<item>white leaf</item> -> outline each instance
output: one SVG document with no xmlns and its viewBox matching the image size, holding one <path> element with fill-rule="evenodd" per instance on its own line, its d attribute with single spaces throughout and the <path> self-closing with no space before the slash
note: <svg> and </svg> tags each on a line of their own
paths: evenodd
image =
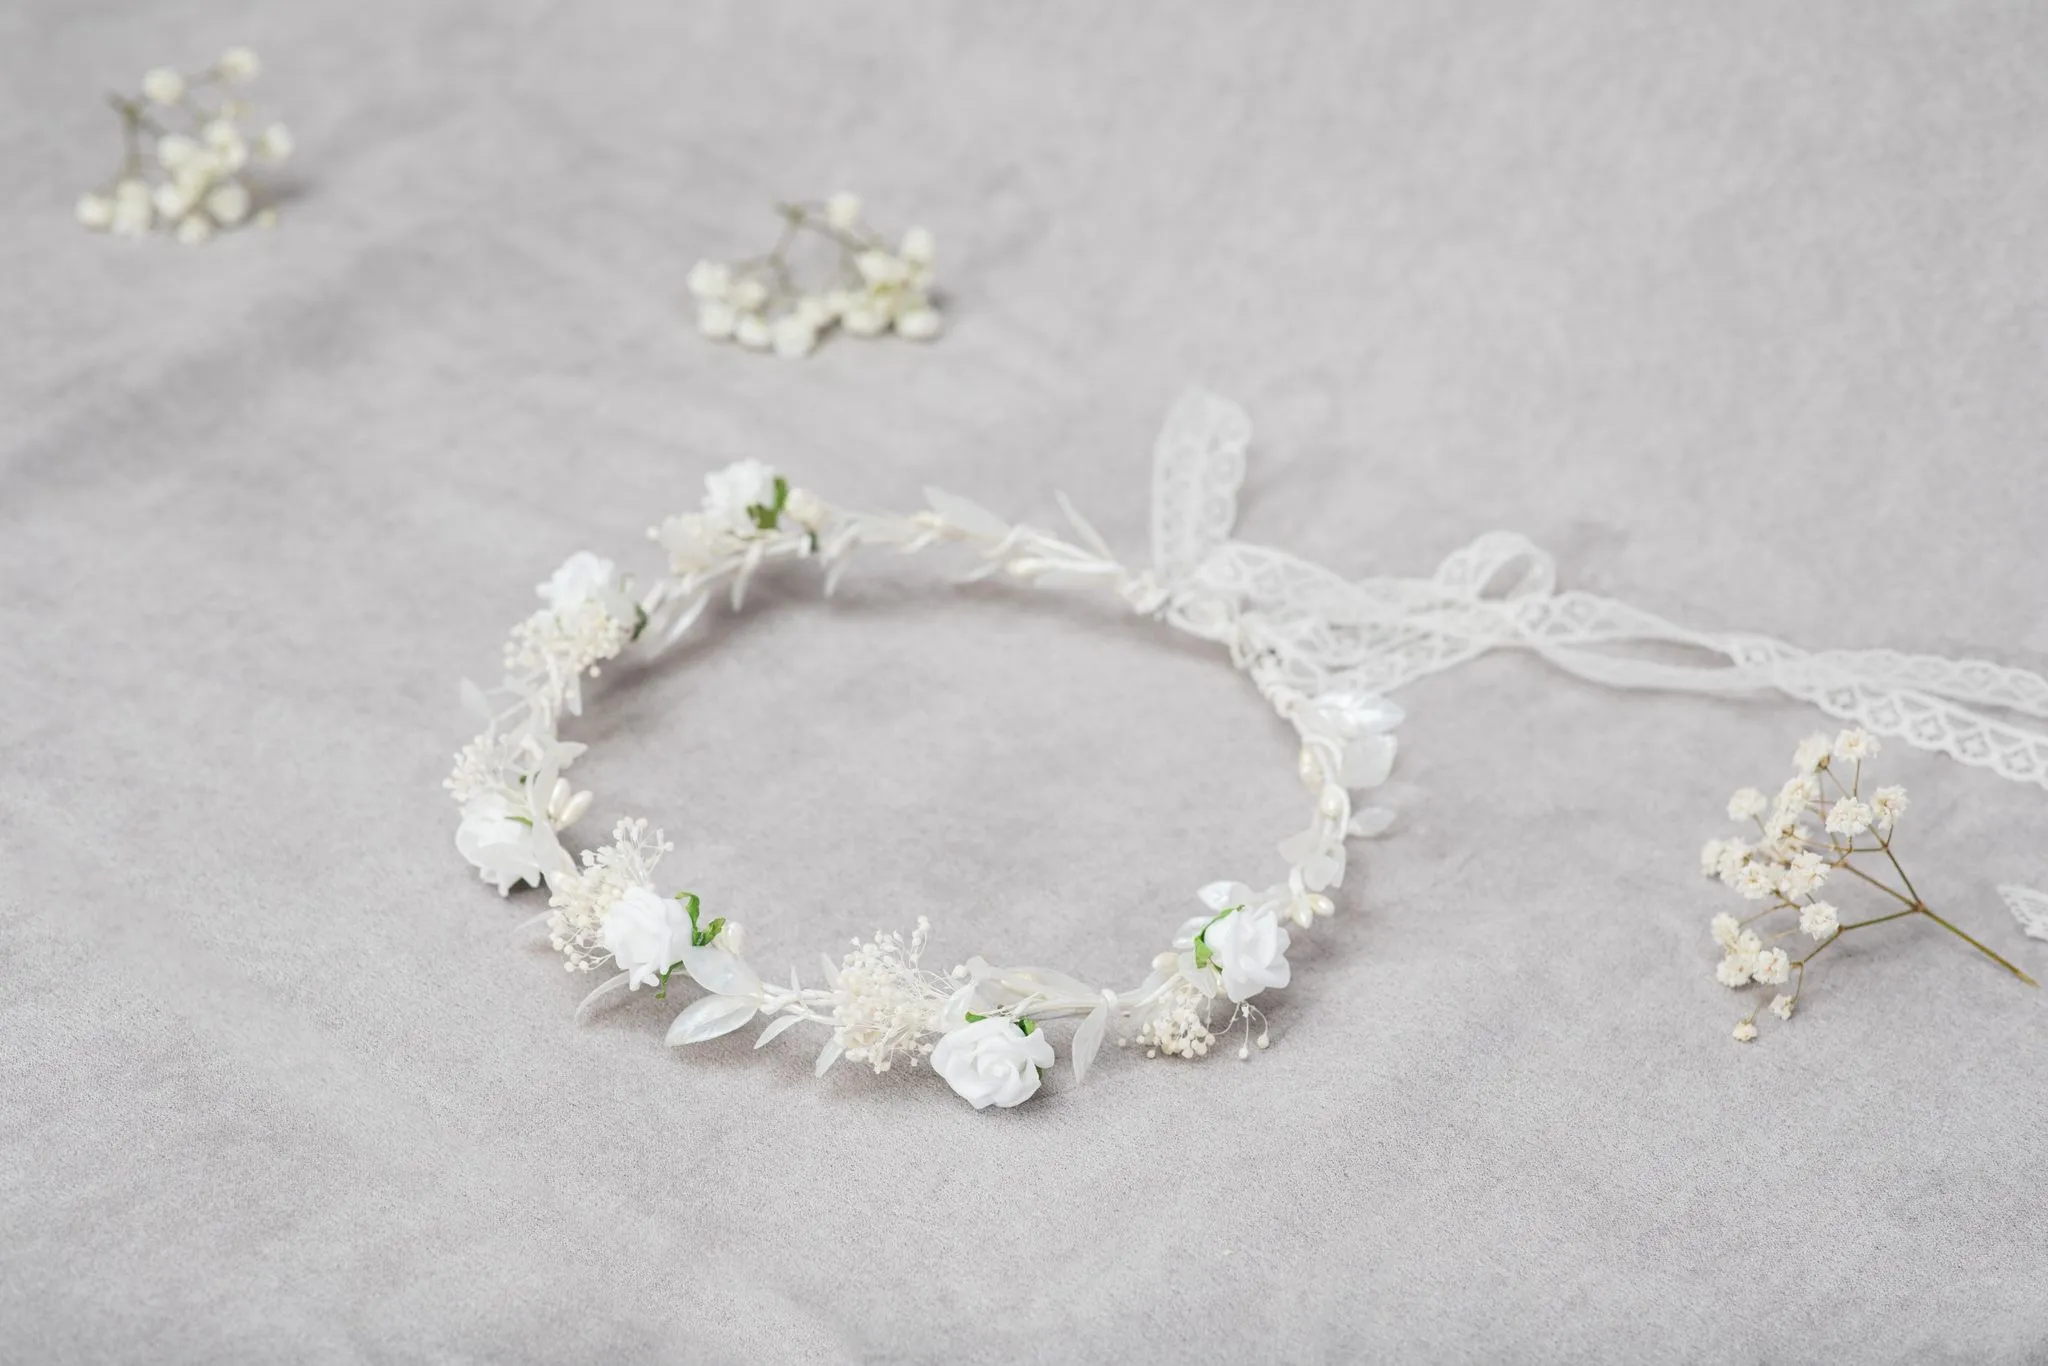
<svg viewBox="0 0 2048 1366">
<path fill-rule="evenodd" d="M 1390 828 L 1396 818 L 1396 813 L 1391 809 L 1380 807 L 1368 807 L 1357 812 L 1349 823 L 1348 832 L 1353 837 L 1369 837 L 1378 835 Z"/>
<path fill-rule="evenodd" d="M 654 648 L 657 653 L 666 650 L 684 635 L 704 612 L 710 600 L 709 592 L 699 592 L 688 604 L 679 611 L 663 630 Z"/>
<path fill-rule="evenodd" d="M 1321 847 L 1323 836 L 1318 828 L 1312 827 L 1281 842 L 1278 847 L 1279 855 L 1291 866 L 1301 866 L 1314 856 Z"/>
<path fill-rule="evenodd" d="M 1009 532 L 1008 525 L 987 510 L 968 500 L 932 487 L 927 487 L 924 491 L 928 506 L 950 524 L 978 536 L 1001 538 Z"/>
<path fill-rule="evenodd" d="M 534 943 L 549 942 L 546 933 L 536 935 L 536 931 L 545 931 L 554 912 L 544 911 L 520 922 L 510 930 L 508 938 L 513 945 L 521 947 Z"/>
<path fill-rule="evenodd" d="M 680 1014 L 669 1028 L 665 1040 L 667 1045 L 676 1046 L 703 1042 L 737 1030 L 753 1019 L 758 1010 L 751 1001 L 736 997 L 707 996 L 694 1003 Z"/>
<path fill-rule="evenodd" d="M 618 994 L 626 989 L 631 976 L 630 972 L 621 972 L 607 980 L 591 991 L 576 1008 L 574 1019 L 577 1024 L 585 1023 L 597 1006 L 608 998 Z"/>
<path fill-rule="evenodd" d="M 460 683 L 460 694 L 463 707 L 484 722 L 487 727 L 494 721 L 494 716 L 489 704 L 481 689 L 471 681 L 465 678 Z"/>
<path fill-rule="evenodd" d="M 1390 775 L 1397 749 L 1397 741 L 1392 735 L 1366 735 L 1351 741 L 1345 749 L 1340 781 L 1347 788 L 1371 788 L 1384 783 Z"/>
<path fill-rule="evenodd" d="M 1104 559 L 1114 561 L 1116 557 L 1106 542 L 1096 530 L 1076 509 L 1064 493 L 1056 491 L 1055 498 L 1062 511 L 1086 545 Z"/>
<path fill-rule="evenodd" d="M 754 1046 L 757 1049 L 765 1045 L 794 1025 L 801 1022 L 803 1017 L 796 1015 L 782 1015 L 773 1020 L 766 1026 L 758 1037 Z"/>
<path fill-rule="evenodd" d="M 814 1075 L 822 1077 L 840 1057 L 843 1052 L 843 1047 L 835 1033 L 821 1051 L 814 1065 Z"/>
<path fill-rule="evenodd" d="M 988 1012 L 976 1010 L 976 993 L 979 983 L 970 981 L 954 991 L 943 1005 L 938 1018 L 939 1032 L 951 1032 L 967 1023 L 965 1016 L 969 1013 L 984 1014 Z"/>
<path fill-rule="evenodd" d="M 1104 999 L 1083 1021 L 1076 1031 L 1071 1044 L 1071 1058 L 1077 1083 L 1084 1080 L 1106 1035 L 1112 998 L 1106 993 Z"/>
<path fill-rule="evenodd" d="M 2002 885 L 1998 890 L 2027 936 L 2048 941 L 2048 894 L 2019 885 Z"/>
<path fill-rule="evenodd" d="M 821 953 L 821 961 L 825 978 L 830 989 L 837 990 L 840 984 L 840 973 L 838 965 L 834 963 L 830 956 Z"/>
<path fill-rule="evenodd" d="M 753 1000 L 759 996 L 762 984 L 756 973 L 742 960 L 727 950 L 714 946 L 692 946 L 682 946 L 680 960 L 691 978 L 708 991 L 724 996 Z"/>
<path fill-rule="evenodd" d="M 1363 735 L 1383 733 L 1395 729 L 1404 720 L 1404 713 L 1398 705 L 1377 694 L 1357 689 L 1327 692 L 1313 699 L 1313 705 L 1350 734 Z"/>
</svg>

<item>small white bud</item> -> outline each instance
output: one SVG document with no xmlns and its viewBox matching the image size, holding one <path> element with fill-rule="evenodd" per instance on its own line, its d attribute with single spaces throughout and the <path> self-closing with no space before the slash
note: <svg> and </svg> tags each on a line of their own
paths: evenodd
<svg viewBox="0 0 2048 1366">
<path fill-rule="evenodd" d="M 251 208 L 251 196 L 246 187 L 238 181 L 230 181 L 216 187 L 206 198 L 205 205 L 209 214 L 224 226 L 232 226 L 239 223 L 248 216 Z"/>
<path fill-rule="evenodd" d="M 912 341 L 925 341 L 933 339 L 940 333 L 942 325 L 941 315 L 934 309 L 925 307 L 906 312 L 895 320 L 894 329 L 898 335 Z"/>
<path fill-rule="evenodd" d="M 89 193 L 80 196 L 76 202 L 75 213 L 80 224 L 92 230 L 104 230 L 111 224 L 114 212 L 114 205 L 111 199 L 102 195 Z"/>
<path fill-rule="evenodd" d="M 147 72 L 142 78 L 141 87 L 145 96 L 153 102 L 162 105 L 175 105 L 183 97 L 186 87 L 184 79 L 176 70 L 166 67 L 158 67 Z"/>
<path fill-rule="evenodd" d="M 204 214 L 194 213 L 181 220 L 175 233 L 177 241 L 184 245 L 195 246 L 207 242 L 213 235 L 213 224 Z"/>
<path fill-rule="evenodd" d="M 687 278 L 687 286 L 692 295 L 701 300 L 721 300 L 726 299 L 730 285 L 730 270 L 725 264 L 701 259 L 691 269 Z"/>
<path fill-rule="evenodd" d="M 265 159 L 273 162 L 283 160 L 289 156 L 295 144 L 288 127 L 282 123 L 272 123 L 264 129 L 257 139 L 256 152 Z"/>
<path fill-rule="evenodd" d="M 232 81 L 246 81 L 254 78 L 260 71 L 260 60 L 255 52 L 244 46 L 236 46 L 225 50 L 216 63 L 216 70 L 226 79 Z"/>
<path fill-rule="evenodd" d="M 774 323 L 772 329 L 773 348 L 779 356 L 792 359 L 806 357 L 817 345 L 817 330 L 801 316 L 786 314 Z"/>
<path fill-rule="evenodd" d="M 759 314 L 747 313 L 738 318 L 733 334 L 740 344 L 751 349 L 766 349 L 772 344 L 773 338 L 769 325 Z"/>
<path fill-rule="evenodd" d="M 935 250 L 935 238 L 929 230 L 922 227 L 912 227 L 905 233 L 898 252 L 902 259 L 915 265 L 928 266 L 933 262 Z"/>
<path fill-rule="evenodd" d="M 826 217 L 832 225 L 841 229 L 850 229 L 858 223 L 862 206 L 859 196 L 846 192 L 839 192 L 829 197 L 826 207 Z"/>
<path fill-rule="evenodd" d="M 703 335 L 714 340 L 730 339 L 734 334 L 738 318 L 737 312 L 732 305 L 722 302 L 708 301 L 700 304 L 698 310 L 698 328 Z"/>
<path fill-rule="evenodd" d="M 158 162 L 168 170 L 175 170 L 187 163 L 198 151 L 198 144 L 189 136 L 173 133 L 159 138 L 154 149 Z"/>
</svg>

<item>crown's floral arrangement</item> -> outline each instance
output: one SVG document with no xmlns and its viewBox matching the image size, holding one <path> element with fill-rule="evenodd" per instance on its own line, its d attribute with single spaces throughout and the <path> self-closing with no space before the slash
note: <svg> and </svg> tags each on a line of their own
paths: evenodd
<svg viewBox="0 0 2048 1366">
<path fill-rule="evenodd" d="M 836 960 L 827 956 L 814 986 L 792 970 L 786 986 L 749 964 L 750 939 L 730 917 L 709 915 L 696 894 L 663 886 L 656 871 L 674 846 L 640 818 L 618 821 L 609 844 L 571 861 L 558 838 L 591 804 L 560 775 L 583 747 L 557 738 L 562 716 L 581 714 L 581 681 L 652 631 L 674 640 L 723 592 L 737 611 L 755 574 L 780 561 L 806 561 L 823 572 L 828 591 L 862 548 L 966 547 L 982 561 L 974 577 L 1092 582 L 1119 594 L 1139 613 L 1161 615 L 1170 599 L 1150 572 L 1127 570 L 1071 507 L 1075 540 L 1004 521 L 966 500 L 930 489 L 926 509 L 904 516 L 857 513 L 832 506 L 751 459 L 710 474 L 700 510 L 668 518 L 650 532 L 666 552 L 670 573 L 643 592 L 611 561 L 586 552 L 570 557 L 538 591 L 545 605 L 515 628 L 505 650 L 506 679 L 491 695 L 471 686 L 464 693 L 487 729 L 459 754 L 447 787 L 462 808 L 457 847 L 502 894 L 521 882 L 549 886 L 548 938 L 570 972 L 615 969 L 585 1008 L 615 991 L 650 987 L 664 995 L 679 971 L 707 993 L 680 1013 L 667 1033 L 669 1044 L 703 1043 L 763 1018 L 757 1047 L 802 1024 L 824 1029 L 818 1072 L 844 1058 L 880 1073 L 926 1061 L 975 1107 L 1016 1105 L 1032 1095 L 1056 1060 L 1043 1021 L 1081 1015 L 1068 1055 L 1078 1081 L 1109 1034 L 1154 1056 L 1201 1057 L 1236 1029 L 1240 1057 L 1269 1041 L 1257 997 L 1288 984 L 1290 937 L 1333 913 L 1328 891 L 1344 879 L 1347 838 L 1384 830 L 1392 813 L 1354 806 L 1353 791 L 1382 784 L 1393 763 L 1399 710 L 1374 695 L 1348 690 L 1308 696 L 1289 686 L 1246 634 L 1233 637 L 1233 657 L 1299 735 L 1298 773 L 1314 795 L 1308 825 L 1279 846 L 1289 868 L 1263 889 L 1225 878 L 1196 893 L 1200 907 L 1162 947 L 1137 987 L 1112 991 L 1050 969 L 997 967 L 977 955 L 940 974 L 923 966 L 930 928 L 922 918 L 908 935 L 880 929 Z"/>
<path fill-rule="evenodd" d="M 2030 975 L 1931 909 L 1920 896 L 1892 846 L 1910 801 L 1903 786 L 1881 786 L 1864 793 L 1864 766 L 1880 749 L 1880 741 L 1861 728 L 1850 728 L 1830 740 L 1824 733 L 1808 736 L 1795 750 L 1792 775 L 1771 798 L 1756 788 L 1742 788 L 1728 800 L 1727 818 L 1754 825 L 1757 838 L 1712 838 L 1700 851 L 1701 870 L 1760 908 L 1743 917 L 1716 915 L 1709 928 L 1723 955 L 1714 975 L 1727 988 L 1791 986 L 1771 997 L 1767 1009 L 1782 1020 L 1790 1020 L 1804 990 L 1807 967 L 1848 933 L 1912 918 L 1923 918 L 1953 934 L 2028 985 L 2039 985 Z M 1848 921 L 1824 892 L 1839 872 L 1868 892 L 1890 899 L 1876 913 Z M 1732 1035 L 1739 1043 L 1755 1040 L 1761 1004 L 1738 1019 Z"/>
<path fill-rule="evenodd" d="M 1393 814 L 1356 798 L 1388 779 L 1402 713 L 1387 693 L 1496 649 L 1523 649 L 1593 683 L 1722 695 L 1778 690 L 1851 724 L 1835 745 L 1810 741 L 1778 802 L 1739 793 L 1730 814 L 1760 822 L 1760 842 L 1710 846 L 1711 869 L 1773 912 L 1795 915 L 1816 945 L 1797 961 L 1775 941 L 1794 934 L 1717 921 L 1725 981 L 1783 985 L 1842 933 L 1914 914 L 1955 929 L 1921 902 L 1890 853 L 1905 794 L 1890 787 L 1862 796 L 1860 766 L 1881 735 L 2048 788 L 2048 737 L 1975 708 L 2048 717 L 2048 678 L 1988 663 L 1874 651 L 1809 652 L 1763 636 L 1695 632 L 1614 600 L 1556 589 L 1551 558 L 1517 535 L 1490 532 L 1449 557 L 1432 577 L 1347 580 L 1288 554 L 1230 538 L 1251 427 L 1235 404 L 1197 392 L 1175 407 L 1155 449 L 1151 565 L 1129 567 L 1063 498 L 1068 535 L 1009 522 L 962 498 L 928 489 L 924 509 L 896 516 L 838 508 L 755 460 L 710 474 L 701 506 L 652 528 L 668 570 L 645 586 L 597 554 L 574 554 L 538 589 L 543 605 L 511 631 L 497 688 L 462 687 L 484 730 L 460 752 L 446 786 L 461 808 L 456 847 L 499 892 L 546 884 L 550 909 L 533 919 L 569 972 L 612 971 L 579 1007 L 579 1017 L 626 992 L 693 984 L 702 993 L 673 1019 L 670 1044 L 700 1044 L 761 1021 L 757 1047 L 803 1025 L 822 1031 L 818 1073 L 845 1059 L 880 1073 L 927 1064 L 976 1107 L 1013 1106 L 1035 1094 L 1058 1058 L 1045 1022 L 1078 1016 L 1065 1051 L 1078 1081 L 1111 1036 L 1151 1057 L 1201 1058 L 1236 1033 L 1239 1057 L 1267 1044 L 1266 994 L 1289 985 L 1294 937 L 1330 916 L 1348 868 L 1347 840 L 1382 832 Z M 697 624 L 719 595 L 738 610 L 755 575 L 789 563 L 814 567 L 829 592 L 862 550 L 916 553 L 949 546 L 979 560 L 970 576 L 1112 592 L 1137 615 L 1220 646 L 1297 734 L 1299 775 L 1311 794 L 1308 824 L 1278 845 L 1285 872 L 1269 881 L 1210 880 L 1135 987 L 1104 987 L 1053 969 L 999 966 L 972 955 L 943 973 L 925 966 L 931 926 L 873 932 L 810 976 L 760 972 L 763 939 L 667 876 L 672 844 L 640 817 L 618 820 L 608 843 L 572 859 L 560 838 L 593 804 L 564 774 L 585 748 L 559 733 L 583 708 L 583 683 L 628 650 L 656 654 Z M 1836 873 L 1885 883 L 1864 866 L 1875 855 L 1898 871 L 1904 912 L 1848 923 L 1818 894 Z M 1664 661 L 1672 645 L 1710 653 L 1724 662 L 1700 667 Z M 1825 843 L 1800 823 L 1805 814 L 1825 822 Z M 1825 783 L 1845 788 L 1823 805 Z"/>
<path fill-rule="evenodd" d="M 696 302 L 698 328 L 707 337 L 796 359 L 807 355 L 834 328 L 862 338 L 891 334 L 918 342 L 936 338 L 943 320 L 932 298 L 935 239 L 928 229 L 913 226 L 894 244 L 865 223 L 860 198 L 842 191 L 821 202 L 782 203 L 774 206 L 784 225 L 774 245 L 761 256 L 731 263 L 702 260 L 689 272 L 688 287 Z M 794 258 L 795 249 L 806 242 L 822 247 L 828 259 L 825 268 L 807 281 L 799 276 L 805 264 Z"/>
<path fill-rule="evenodd" d="M 165 66 L 144 74 L 139 94 L 107 97 L 121 123 L 124 152 L 112 176 L 77 200 L 76 217 L 87 228 L 138 238 L 159 227 L 189 246 L 207 242 L 218 231 L 251 222 L 266 226 L 275 220 L 275 210 L 260 205 L 248 173 L 255 161 L 282 162 L 294 145 L 285 124 L 273 122 L 256 131 L 253 106 L 231 90 L 253 80 L 261 67 L 257 55 L 246 47 L 233 47 L 202 71 L 186 74 Z"/>
</svg>

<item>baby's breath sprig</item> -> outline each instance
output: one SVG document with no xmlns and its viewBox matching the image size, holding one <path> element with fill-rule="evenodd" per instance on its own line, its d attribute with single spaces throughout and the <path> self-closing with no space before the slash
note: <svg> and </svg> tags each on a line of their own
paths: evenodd
<svg viewBox="0 0 2048 1366">
<path fill-rule="evenodd" d="M 762 256 L 731 263 L 700 261 L 689 273 L 688 286 L 696 302 L 699 331 L 709 337 L 794 359 L 810 354 L 825 333 L 836 327 L 856 336 L 871 337 L 889 333 L 920 342 L 937 336 L 943 323 L 931 296 L 935 240 L 928 230 L 914 226 L 894 245 L 863 222 L 859 197 L 841 192 L 824 201 L 776 204 L 784 226 L 774 246 Z M 824 245 L 831 262 L 821 279 L 800 284 L 792 252 L 805 237 Z"/>
<path fill-rule="evenodd" d="M 257 206 L 254 188 L 245 174 L 253 159 L 279 163 L 290 153 L 293 139 L 284 124 L 272 122 L 252 135 L 244 126 L 254 115 L 248 103 L 226 91 L 254 79 L 261 66 L 257 55 L 246 47 L 233 47 L 204 70 L 189 75 L 164 66 L 144 74 L 139 95 L 109 94 L 108 101 L 121 121 L 124 153 L 113 175 L 77 200 L 75 215 L 86 228 L 139 239 L 158 226 L 189 246 L 207 242 L 217 231 L 251 222 L 268 227 L 275 219 L 275 210 Z"/>
<path fill-rule="evenodd" d="M 1741 919 L 1724 913 L 1712 919 L 1712 935 L 1724 953 L 1715 978 L 1732 989 L 1755 984 L 1792 987 L 1775 995 L 1766 1008 L 1788 1021 L 1802 996 L 1806 968 L 1845 934 L 1912 917 L 1923 917 L 1951 933 L 2031 987 L 2039 985 L 2031 976 L 1926 905 L 1893 849 L 1897 825 L 1909 806 L 1903 786 L 1878 787 L 1866 798 L 1862 792 L 1864 763 L 1879 751 L 1879 740 L 1860 729 L 1847 729 L 1830 742 L 1824 734 L 1809 735 L 1794 752 L 1794 774 L 1772 799 L 1756 788 L 1742 788 L 1729 799 L 1727 817 L 1755 824 L 1759 839 L 1711 839 L 1701 851 L 1701 870 L 1763 908 Z M 1850 921 L 1820 892 L 1837 871 L 1854 878 L 1904 907 Z M 1756 1039 L 1758 1008 L 1739 1018 L 1732 1035 L 1740 1043 Z M 1780 942 L 1801 935 L 1812 945 L 1797 959 Z M 1819 836 L 1804 821 L 1810 816 L 1822 822 Z M 1771 919 L 1788 913 L 1796 918 L 1795 926 Z"/>
</svg>

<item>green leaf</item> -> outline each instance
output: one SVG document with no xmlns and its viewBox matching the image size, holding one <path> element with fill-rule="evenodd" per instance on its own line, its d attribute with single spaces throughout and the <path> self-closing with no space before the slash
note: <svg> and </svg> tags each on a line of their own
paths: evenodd
<svg viewBox="0 0 2048 1366">
<path fill-rule="evenodd" d="M 712 944 L 726 925 L 725 917 L 719 917 L 712 920 L 706 928 L 700 931 L 693 928 L 692 941 L 695 947 L 705 947 Z"/>
<path fill-rule="evenodd" d="M 1018 1024 L 1023 1034 L 1028 1037 L 1036 1031 L 1038 1022 L 1028 1017 L 1019 1018 Z"/>
<path fill-rule="evenodd" d="M 649 617 L 644 607 L 637 603 L 634 605 L 635 621 L 629 639 L 635 641 L 640 637 L 649 622 Z"/>
<path fill-rule="evenodd" d="M 778 514 L 786 508 L 790 487 L 787 479 L 781 476 L 777 476 L 774 481 L 775 498 L 772 510 Z"/>
<path fill-rule="evenodd" d="M 965 1013 L 964 1018 L 967 1023 L 977 1023 L 987 1018 L 987 1016 L 969 1011 Z"/>
<path fill-rule="evenodd" d="M 1206 943 L 1206 930 L 1234 912 L 1244 909 L 1241 905 L 1226 908 L 1215 915 L 1195 938 L 1193 949 L 1196 968 L 1207 968 L 1213 960 L 1213 950 Z"/>
</svg>

